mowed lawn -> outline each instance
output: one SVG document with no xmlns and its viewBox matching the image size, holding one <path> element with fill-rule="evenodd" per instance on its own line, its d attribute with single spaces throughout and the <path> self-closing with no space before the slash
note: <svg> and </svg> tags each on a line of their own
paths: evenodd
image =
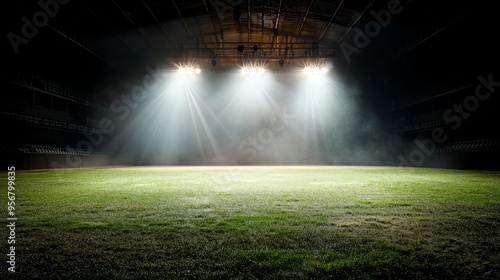
<svg viewBox="0 0 500 280">
<path fill-rule="evenodd" d="M 413 168 L 336 166 L 271 166 L 267 167 L 136 167 L 47 171 L 39 172 L 16 172 L 16 273 L 8 273 L 6 237 L 3 243 L 3 268 L 0 275 L 23 279 L 500 279 L 500 172 Z M 3 178 L 5 193 L 1 199 L 6 218 L 6 188 L 7 176 L 5 172 L 0 174 Z M 3 236 L 9 233 L 4 225 Z"/>
</svg>

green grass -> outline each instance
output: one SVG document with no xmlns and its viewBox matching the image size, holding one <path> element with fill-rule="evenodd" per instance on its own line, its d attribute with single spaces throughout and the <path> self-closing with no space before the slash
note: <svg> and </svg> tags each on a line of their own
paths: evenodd
<svg viewBox="0 0 500 280">
<path fill-rule="evenodd" d="M 16 274 L 8 273 L 6 262 L 0 275 L 10 274 L 20 279 L 500 279 L 500 172 L 472 171 L 416 168 L 295 166 L 291 167 L 169 167 L 117 168 L 16 173 L 16 214 L 18 218 L 16 232 Z M 4 240 L 3 252 L 6 261 L 7 245 Z M 7 174 L 1 173 L 5 187 Z M 1 205 L 6 209 L 6 194 Z"/>
</svg>

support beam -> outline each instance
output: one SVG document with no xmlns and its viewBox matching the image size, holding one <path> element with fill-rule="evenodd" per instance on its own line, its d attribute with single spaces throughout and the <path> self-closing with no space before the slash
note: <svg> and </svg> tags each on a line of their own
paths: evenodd
<svg viewBox="0 0 500 280">
<path fill-rule="evenodd" d="M 283 35 L 288 36 L 291 38 L 295 38 L 296 40 L 296 42 L 294 44 L 296 43 L 301 44 L 301 42 L 298 42 L 298 39 L 302 39 L 305 42 L 316 42 L 318 38 L 309 36 L 299 35 L 295 33 L 284 32 L 282 31 L 277 31 L 273 28 L 266 27 L 264 28 L 258 28 L 262 31 L 263 29 L 263 33 L 278 35 Z M 323 42 L 322 45 L 326 45 L 329 43 L 327 42 Z"/>
<path fill-rule="evenodd" d="M 115 6 L 129 21 L 132 25 L 141 35 L 149 44 L 152 48 L 153 46 L 153 45 L 151 41 L 141 32 L 137 29 L 137 25 L 135 23 L 123 10 L 114 0 L 111 0 L 111 1 Z"/>
<path fill-rule="evenodd" d="M 469 12 L 465 12 L 465 13 L 461 15 L 457 18 L 448 24 L 440 28 L 428 36 L 415 43 L 409 48 L 398 54 L 387 61 L 383 64 L 383 68 L 384 67 L 403 56 L 410 52 L 433 37 L 436 36 L 447 28 L 451 26 L 462 19 L 464 17 L 469 14 Z"/>
<path fill-rule="evenodd" d="M 131 46 L 120 36 L 118 34 L 114 29 L 101 18 L 94 12 L 89 8 L 87 8 L 87 11 L 92 14 L 95 18 L 98 18 L 100 22 L 110 30 L 123 44 L 128 47 L 129 50 L 132 50 Z"/>
<path fill-rule="evenodd" d="M 314 1 L 315 0 L 311 0 L 304 16 L 299 29 L 297 33 L 300 36 L 301 33 L 305 23 L 309 15 L 312 5 Z"/>
<path fill-rule="evenodd" d="M 223 47 L 223 31 L 221 19 L 218 15 L 217 17 L 217 22 L 219 27 L 221 39 L 217 39 L 217 33 L 215 33 L 216 38 L 216 42 L 220 43 L 218 45 L 219 48 Z M 213 9 L 216 11 L 218 10 L 214 7 L 214 1 L 210 0 L 212 8 Z"/>
<path fill-rule="evenodd" d="M 174 0 L 171 0 L 184 26 L 185 27 L 188 34 L 192 41 L 192 36 L 186 23 L 183 17 Z"/>
<path fill-rule="evenodd" d="M 107 59 L 101 55 L 97 53 L 88 46 L 86 46 L 81 43 L 70 37 L 66 34 L 58 30 L 52 26 L 48 24 L 46 25 L 61 36 L 67 39 L 71 42 L 75 44 L 83 49 L 88 52 L 95 56 L 110 66 L 114 68 L 115 66 Z"/>
<path fill-rule="evenodd" d="M 111 1 L 117 8 L 128 20 L 134 27 L 138 27 L 137 26 L 135 23 L 123 10 L 114 0 L 111 0 Z"/>
<path fill-rule="evenodd" d="M 149 12 L 150 14 L 154 19 L 157 24 L 161 29 L 163 33 L 167 39 L 168 41 L 173 42 L 172 38 L 171 38 L 163 27 L 158 20 L 148 5 L 145 0 L 143 0 L 143 3 Z"/>
<path fill-rule="evenodd" d="M 261 41 L 263 41 L 264 37 L 264 29 L 265 19 L 264 21 L 265 15 L 265 10 L 264 3 L 262 3 L 261 8 Z"/>
<path fill-rule="evenodd" d="M 283 45 L 276 49 L 273 42 L 261 42 L 255 41 L 254 43 L 259 45 L 264 55 L 260 58 L 267 59 L 277 59 L 288 57 L 289 51 L 295 51 L 295 52 L 292 58 L 310 58 L 314 55 L 320 58 L 327 58 L 335 56 L 335 51 L 333 47 L 319 48 L 318 44 L 312 43 L 293 43 L 291 48 L 288 44 L 288 39 L 287 43 L 283 42 Z M 174 57 L 180 53 L 183 53 L 193 58 L 212 59 L 214 48 L 209 44 L 202 44 L 191 43 L 187 44 L 182 44 L 175 47 L 156 48 L 151 51 L 158 57 Z M 219 52 L 218 58 L 236 59 L 236 60 L 241 58 L 242 54 L 237 51 L 237 47 L 242 42 L 234 42 L 226 42 L 223 47 L 217 49 Z M 245 52 L 252 52 L 250 49 Z M 314 53 L 310 50 L 316 50 Z M 277 50 L 277 52 L 273 52 L 273 50 Z"/>
<path fill-rule="evenodd" d="M 344 1 L 345 0 L 341 0 L 341 1 L 334 12 L 327 25 L 323 31 L 322 32 L 318 40 L 319 41 L 321 41 L 328 30 L 329 30 L 330 26 L 334 19 L 341 7 Z"/>
<path fill-rule="evenodd" d="M 219 41 L 217 36 L 217 32 L 215 30 L 211 15 L 210 14 L 209 8 L 208 7 L 206 3 L 206 0 L 203 0 L 203 1 L 205 8 L 206 11 L 209 18 L 210 23 L 212 31 L 213 31 L 215 40 L 214 43 L 217 43 Z"/>
<path fill-rule="evenodd" d="M 252 43 L 251 42 L 251 0 L 248 0 L 248 8 L 247 6 L 248 10 L 248 44 Z"/>
<path fill-rule="evenodd" d="M 277 31 L 279 26 L 279 22 L 281 13 L 282 5 L 282 0 L 280 0 L 279 5 L 277 12 L 276 20 L 274 24 L 274 34 L 273 39 L 274 47 L 277 48 L 277 35 L 278 37 Z"/>
<path fill-rule="evenodd" d="M 337 44 L 338 47 L 341 43 L 350 32 L 357 24 L 358 22 L 372 5 L 373 0 L 370 0 L 370 2 L 363 11 L 353 24 L 352 24 L 348 30 L 339 41 Z"/>
<path fill-rule="evenodd" d="M 277 30 L 279 25 L 279 22 L 281 14 L 282 4 L 282 0 L 280 0 L 278 9 L 277 14 L 277 16 L 274 28 L 275 29 Z"/>
</svg>

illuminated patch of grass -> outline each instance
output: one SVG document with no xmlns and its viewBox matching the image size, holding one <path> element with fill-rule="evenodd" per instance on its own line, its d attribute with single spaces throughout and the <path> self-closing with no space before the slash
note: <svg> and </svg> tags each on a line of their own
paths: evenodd
<svg viewBox="0 0 500 280">
<path fill-rule="evenodd" d="M 17 275 L 24 279 L 425 279 L 495 279 L 500 273 L 500 172 L 468 171 L 433 169 L 377 167 L 317 167 L 176 167 L 120 168 L 34 172 L 20 172 L 16 174 L 17 190 Z"/>
</svg>

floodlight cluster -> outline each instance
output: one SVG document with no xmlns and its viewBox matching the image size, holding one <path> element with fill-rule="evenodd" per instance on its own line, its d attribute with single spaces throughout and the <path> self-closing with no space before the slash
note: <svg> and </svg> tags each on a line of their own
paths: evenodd
<svg viewBox="0 0 500 280">
<path fill-rule="evenodd" d="M 178 72 L 179 75 L 184 76 L 189 76 L 198 75 L 201 73 L 201 69 L 197 67 L 179 67 Z"/>
<path fill-rule="evenodd" d="M 310 67 L 308 66 L 303 69 L 304 74 L 308 75 L 309 76 L 313 76 L 326 75 L 328 72 L 328 68 L 326 67 Z"/>
<path fill-rule="evenodd" d="M 254 77 L 263 75 L 266 71 L 264 68 L 260 67 L 243 67 L 241 70 L 241 75 L 247 77 Z"/>
</svg>

